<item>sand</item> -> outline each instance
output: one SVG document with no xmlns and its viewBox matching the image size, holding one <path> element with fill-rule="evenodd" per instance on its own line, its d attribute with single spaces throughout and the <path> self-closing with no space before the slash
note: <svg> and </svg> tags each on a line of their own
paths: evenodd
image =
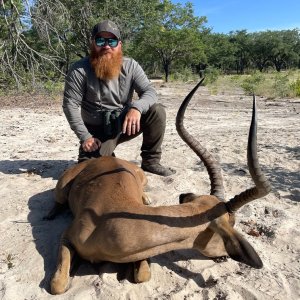
<svg viewBox="0 0 300 300">
<path fill-rule="evenodd" d="M 237 213 L 236 227 L 258 252 L 264 264 L 262 269 L 256 270 L 231 260 L 215 261 L 204 257 L 193 250 L 174 251 L 151 258 L 152 279 L 147 283 L 133 284 L 131 278 L 131 264 L 116 264 L 108 262 L 93 265 L 83 260 L 75 269 L 68 292 L 55 299 L 250 299 L 300 299 L 300 249 L 299 228 L 300 184 L 299 168 L 300 148 L 299 143 L 300 99 L 270 99 L 258 98 L 258 155 L 263 171 L 272 184 L 273 191 L 267 196 L 241 208 Z M 60 236 L 72 219 L 71 213 L 67 211 L 52 221 L 42 220 L 53 205 L 53 190 L 60 175 L 66 168 L 76 163 L 78 144 L 77 138 L 70 129 L 64 116 L 58 100 L 50 102 L 48 98 L 29 96 L 9 97 L 1 96 L 1 103 L 0 206 L 0 299 L 6 300 L 31 299 L 52 299 L 49 290 L 49 282 L 55 267 Z M 187 111 L 185 121 L 186 128 L 221 161 L 227 200 L 253 185 L 246 164 L 246 144 L 251 115 L 251 97 L 243 95 L 240 90 L 211 95 L 206 87 L 200 87 Z M 202 163 L 177 135 L 175 127 L 175 118 L 179 104 L 194 85 L 189 83 L 184 85 L 166 84 L 157 85 L 160 101 L 166 108 L 168 121 L 163 147 L 162 163 L 176 169 L 176 174 L 166 178 L 147 173 L 148 183 L 147 191 L 154 206 L 177 204 L 179 194 L 185 192 L 208 194 L 210 188 L 208 176 Z M 141 137 L 134 140 L 119 146 L 115 152 L 118 157 L 140 164 Z"/>
</svg>

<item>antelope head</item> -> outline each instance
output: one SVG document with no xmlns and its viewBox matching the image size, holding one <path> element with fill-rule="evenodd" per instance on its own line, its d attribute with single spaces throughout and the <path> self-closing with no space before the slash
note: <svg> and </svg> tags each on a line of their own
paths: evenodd
<svg viewBox="0 0 300 300">
<path fill-rule="evenodd" d="M 196 154 L 204 164 L 208 172 L 211 184 L 211 191 L 209 196 L 200 196 L 190 193 L 180 195 L 180 203 L 196 202 L 214 204 L 217 216 L 204 231 L 200 233 L 194 243 L 194 247 L 203 254 L 209 257 L 216 257 L 225 255 L 229 255 L 232 259 L 246 264 L 255 268 L 262 268 L 262 262 L 258 255 L 249 243 L 233 228 L 234 222 L 234 213 L 244 205 L 256 199 L 263 197 L 269 193 L 271 189 L 270 184 L 262 172 L 258 161 L 257 150 L 257 116 L 255 95 L 253 98 L 253 102 L 252 119 L 248 138 L 247 157 L 249 171 L 254 183 L 253 187 L 242 192 L 226 202 L 225 201 L 223 182 L 221 168 L 217 160 L 209 153 L 207 149 L 203 146 L 184 128 L 183 121 L 186 109 L 192 97 L 204 80 L 204 77 L 187 96 L 179 108 L 176 119 L 176 128 L 180 136 L 186 143 Z"/>
</svg>

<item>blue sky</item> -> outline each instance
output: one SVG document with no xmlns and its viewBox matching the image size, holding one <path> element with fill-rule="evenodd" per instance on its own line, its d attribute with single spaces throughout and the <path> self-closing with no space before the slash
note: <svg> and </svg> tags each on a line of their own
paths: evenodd
<svg viewBox="0 0 300 300">
<path fill-rule="evenodd" d="M 300 0 L 205 0 L 192 0 L 188 2 L 193 3 L 195 15 L 200 16 L 206 16 L 208 21 L 205 26 L 213 28 L 213 32 L 220 33 L 227 33 L 231 31 L 246 29 L 249 32 L 253 32 L 269 30 L 280 30 L 300 28 Z M 185 3 L 188 1 L 172 0 L 173 3 Z"/>
</svg>

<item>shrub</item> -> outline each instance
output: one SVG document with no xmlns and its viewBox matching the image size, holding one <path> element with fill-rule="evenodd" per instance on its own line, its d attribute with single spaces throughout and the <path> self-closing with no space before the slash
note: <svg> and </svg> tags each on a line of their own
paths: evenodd
<svg viewBox="0 0 300 300">
<path fill-rule="evenodd" d="M 61 93 L 63 91 L 64 83 L 65 82 L 57 82 L 49 80 L 43 83 L 43 87 L 46 93 L 48 93 L 50 95 L 55 95 Z"/>
<path fill-rule="evenodd" d="M 272 85 L 275 95 L 276 96 L 281 98 L 285 97 L 290 96 L 291 92 L 291 90 L 288 77 L 289 75 L 290 74 L 285 74 L 277 73 L 275 76 L 273 85 Z"/>
<path fill-rule="evenodd" d="M 184 82 L 191 81 L 195 81 L 199 79 L 199 75 L 193 73 L 191 68 L 185 68 L 170 74 L 169 79 L 169 81 L 180 81 Z"/>
<path fill-rule="evenodd" d="M 294 92 L 295 96 L 300 96 L 300 79 L 298 78 L 295 82 L 291 83 L 290 86 L 291 90 Z"/>
<path fill-rule="evenodd" d="M 214 68 L 211 68 L 209 67 L 205 69 L 205 73 L 204 73 L 206 80 L 205 78 L 206 83 L 210 83 L 209 84 L 216 82 L 220 75 L 220 71 L 218 69 Z"/>
<path fill-rule="evenodd" d="M 264 77 L 260 72 L 256 72 L 251 75 L 248 76 L 242 81 L 241 86 L 245 93 L 249 95 L 254 94 L 256 94 L 259 84 L 263 81 Z"/>
</svg>

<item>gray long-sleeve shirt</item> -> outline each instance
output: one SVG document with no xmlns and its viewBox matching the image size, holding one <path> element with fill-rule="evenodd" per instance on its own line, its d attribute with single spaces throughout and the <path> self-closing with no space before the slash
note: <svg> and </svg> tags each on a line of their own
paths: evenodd
<svg viewBox="0 0 300 300">
<path fill-rule="evenodd" d="M 63 110 L 69 123 L 71 128 L 82 142 L 92 136 L 88 131 L 84 123 L 94 125 L 98 125 L 100 121 L 98 112 L 101 110 L 121 110 L 124 106 L 133 107 L 139 110 L 142 114 L 147 112 L 150 107 L 157 101 L 157 94 L 140 65 L 133 59 L 124 57 L 120 74 L 118 78 L 108 81 L 104 81 L 97 78 L 94 71 L 91 67 L 88 56 L 73 64 L 70 69 L 66 77 L 63 104 Z M 134 91 L 139 95 L 139 101 L 132 101 Z"/>
</svg>

